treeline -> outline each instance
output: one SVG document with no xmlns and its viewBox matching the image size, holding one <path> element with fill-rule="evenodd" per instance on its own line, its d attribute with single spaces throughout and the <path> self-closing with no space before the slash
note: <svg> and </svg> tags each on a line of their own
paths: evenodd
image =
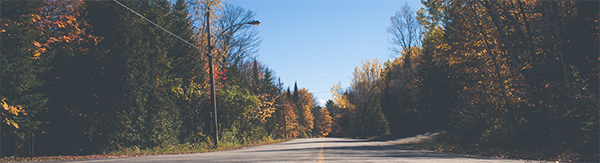
<svg viewBox="0 0 600 163">
<path fill-rule="evenodd" d="M 461 148 L 480 150 L 489 149 L 499 154 L 513 153 L 536 153 L 538 157 L 566 159 L 587 158 L 598 158 L 599 60 L 598 1 L 494 1 L 482 0 L 464 1 L 442 0 L 423 0 L 424 8 L 416 11 L 405 5 L 392 18 L 388 32 L 392 34 L 392 41 L 397 57 L 382 64 L 375 60 L 366 60 L 361 67 L 357 67 L 350 87 L 344 90 L 337 84 L 332 89 L 334 96 L 328 107 L 335 114 L 333 133 L 343 136 L 371 136 L 383 134 L 389 126 L 390 132 L 396 134 L 418 131 L 442 129 L 447 131 L 443 137 L 445 142 Z"/>
<path fill-rule="evenodd" d="M 258 140 L 284 138 L 287 130 L 288 137 L 326 136 L 328 132 L 327 125 L 327 111 L 316 107 L 312 94 L 305 89 L 284 92 L 273 71 L 258 61 L 254 55 L 260 43 L 257 28 L 250 26 L 237 26 L 253 19 L 255 13 L 246 9 L 216 1 L 200 1 L 192 3 L 184 0 L 170 1 L 159 0 L 141 1 L 121 1 L 121 3 L 200 49 L 196 49 L 151 24 L 114 1 L 68 1 L 44 0 L 40 1 L 1 1 L 2 52 L 2 115 L 1 138 L 2 156 L 51 155 L 74 155 L 98 153 L 123 149 L 140 149 L 171 146 L 181 144 L 213 146 L 214 132 L 219 132 L 219 141 L 227 143 L 244 143 Z M 213 48 L 219 128 L 215 130 L 209 75 L 206 20 L 210 21 Z M 211 13 L 210 17 L 204 17 L 207 10 Z"/>
</svg>

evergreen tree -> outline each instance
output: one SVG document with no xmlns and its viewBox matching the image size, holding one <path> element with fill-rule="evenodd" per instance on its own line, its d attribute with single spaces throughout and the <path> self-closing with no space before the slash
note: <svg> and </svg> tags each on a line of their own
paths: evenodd
<svg viewBox="0 0 600 163">
<path fill-rule="evenodd" d="M 102 127 L 101 131 L 105 137 L 101 139 L 112 146 L 120 148 L 134 146 L 151 147 L 176 143 L 178 139 L 179 119 L 179 112 L 175 107 L 174 100 L 169 82 L 170 59 L 168 57 L 168 49 L 174 45 L 176 40 L 168 34 L 126 10 L 116 9 L 117 11 L 106 14 L 106 10 L 116 10 L 110 2 L 96 2 L 89 5 L 89 19 L 96 35 L 104 37 L 99 46 L 104 50 L 97 51 L 100 73 L 92 79 L 100 81 L 95 92 L 99 99 L 103 109 L 98 113 L 102 120 L 111 120 L 117 123 Z M 161 26 L 168 28 L 171 20 L 168 14 L 169 4 L 165 1 L 129 1 L 124 4 Z"/>
<path fill-rule="evenodd" d="M 379 99 L 376 94 L 371 94 L 368 100 L 363 101 L 361 105 L 357 109 L 356 129 L 354 135 L 357 136 L 366 138 L 367 137 L 377 136 L 386 134 L 390 132 L 390 129 L 386 118 L 381 110 L 380 103 Z"/>
<path fill-rule="evenodd" d="M 294 103 L 296 103 L 297 105 L 299 97 L 298 90 L 297 81 L 295 81 L 294 85 L 294 89 L 292 95 L 293 95 L 293 99 Z"/>
<path fill-rule="evenodd" d="M 42 74 L 50 69 L 47 65 L 48 61 L 52 58 L 53 54 L 44 47 L 40 45 L 48 38 L 48 34 L 37 28 L 36 18 L 40 15 L 38 9 L 45 4 L 41 1 L 2 1 L 0 5 L 1 7 L 1 17 L 0 21 L 2 25 L 1 38 L 2 45 L 1 48 L 1 79 L 2 104 L 3 104 L 1 124 L 3 129 L 0 135 L 3 142 L 15 142 L 2 144 L 3 149 L 15 149 L 19 151 L 9 151 L 3 150 L 5 155 L 9 152 L 17 154 L 24 153 L 23 149 L 18 147 L 23 145 L 25 139 L 39 128 L 37 127 L 42 123 L 37 117 L 38 113 L 43 115 L 48 98 L 41 92 L 40 87 L 46 83 L 40 79 Z M 13 114 L 9 112 L 9 106 L 23 109 L 22 113 Z"/>
<path fill-rule="evenodd" d="M 178 40 L 169 50 L 168 58 L 172 59 L 172 68 L 169 72 L 169 82 L 176 91 L 177 98 L 176 103 L 180 111 L 180 118 L 182 127 L 180 131 L 180 141 L 183 143 L 198 143 L 206 140 L 208 132 L 203 129 L 210 126 L 205 121 L 211 119 L 207 110 L 201 108 L 205 107 L 208 98 L 208 94 L 202 92 L 206 76 L 203 57 L 200 51 Z M 196 38 L 194 34 L 194 29 L 187 3 L 183 0 L 177 0 L 173 7 L 171 32 L 189 42 L 196 42 Z"/>
</svg>

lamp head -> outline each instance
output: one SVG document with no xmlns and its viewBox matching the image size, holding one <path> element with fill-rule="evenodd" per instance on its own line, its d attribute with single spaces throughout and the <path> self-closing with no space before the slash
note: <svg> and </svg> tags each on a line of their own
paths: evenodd
<svg viewBox="0 0 600 163">
<path fill-rule="evenodd" d="M 246 24 L 255 25 L 259 25 L 261 22 L 259 20 L 255 20 L 250 22 L 244 23 Z"/>
</svg>

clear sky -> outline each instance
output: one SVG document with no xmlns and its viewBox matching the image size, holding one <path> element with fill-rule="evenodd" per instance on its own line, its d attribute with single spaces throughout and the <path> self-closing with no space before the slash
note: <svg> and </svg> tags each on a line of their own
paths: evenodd
<svg viewBox="0 0 600 163">
<path fill-rule="evenodd" d="M 343 88 L 350 86 L 353 71 L 356 66 L 360 66 L 362 61 L 369 59 L 378 58 L 382 63 L 394 57 L 392 51 L 388 49 L 391 45 L 390 40 L 391 35 L 385 31 L 390 25 L 390 18 L 406 3 L 413 8 L 417 9 L 422 7 L 420 0 L 328 0 L 322 1 L 307 0 L 225 0 L 225 3 L 237 5 L 256 12 L 255 18 L 262 22 L 258 27 L 262 41 L 258 53 L 258 60 L 265 64 L 279 76 L 286 87 L 293 87 L 296 80 L 299 88 L 304 87 L 314 94 L 322 106 L 324 101 L 331 98 L 330 87 L 340 82 Z"/>
</svg>

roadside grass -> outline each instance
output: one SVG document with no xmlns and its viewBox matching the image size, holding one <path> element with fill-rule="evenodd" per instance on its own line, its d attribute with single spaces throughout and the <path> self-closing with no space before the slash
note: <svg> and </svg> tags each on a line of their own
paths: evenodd
<svg viewBox="0 0 600 163">
<path fill-rule="evenodd" d="M 18 157 L 10 156 L 1 158 L 0 162 L 18 162 L 41 161 L 71 160 L 90 159 L 112 158 L 131 157 L 136 157 L 158 155 L 183 154 L 211 152 L 218 151 L 226 151 L 244 148 L 253 146 L 273 144 L 289 140 L 291 139 L 272 139 L 268 138 L 262 140 L 245 143 L 225 142 L 220 142 L 216 150 L 211 143 L 189 144 L 183 144 L 171 145 L 163 147 L 159 147 L 142 149 L 138 147 L 132 147 L 118 150 L 103 152 L 98 154 L 77 156 L 50 156 L 28 157 Z"/>
<path fill-rule="evenodd" d="M 568 150 L 554 149 L 505 149 L 501 147 L 487 146 L 478 146 L 476 143 L 466 144 L 457 143 L 452 135 L 445 131 L 444 131 L 432 139 L 412 144 L 410 147 L 422 149 L 435 150 L 435 151 L 460 154 L 495 157 L 502 158 L 534 160 L 569 162 L 598 162 L 598 154 L 587 155 L 583 155 L 579 153 L 573 153 Z"/>
</svg>

